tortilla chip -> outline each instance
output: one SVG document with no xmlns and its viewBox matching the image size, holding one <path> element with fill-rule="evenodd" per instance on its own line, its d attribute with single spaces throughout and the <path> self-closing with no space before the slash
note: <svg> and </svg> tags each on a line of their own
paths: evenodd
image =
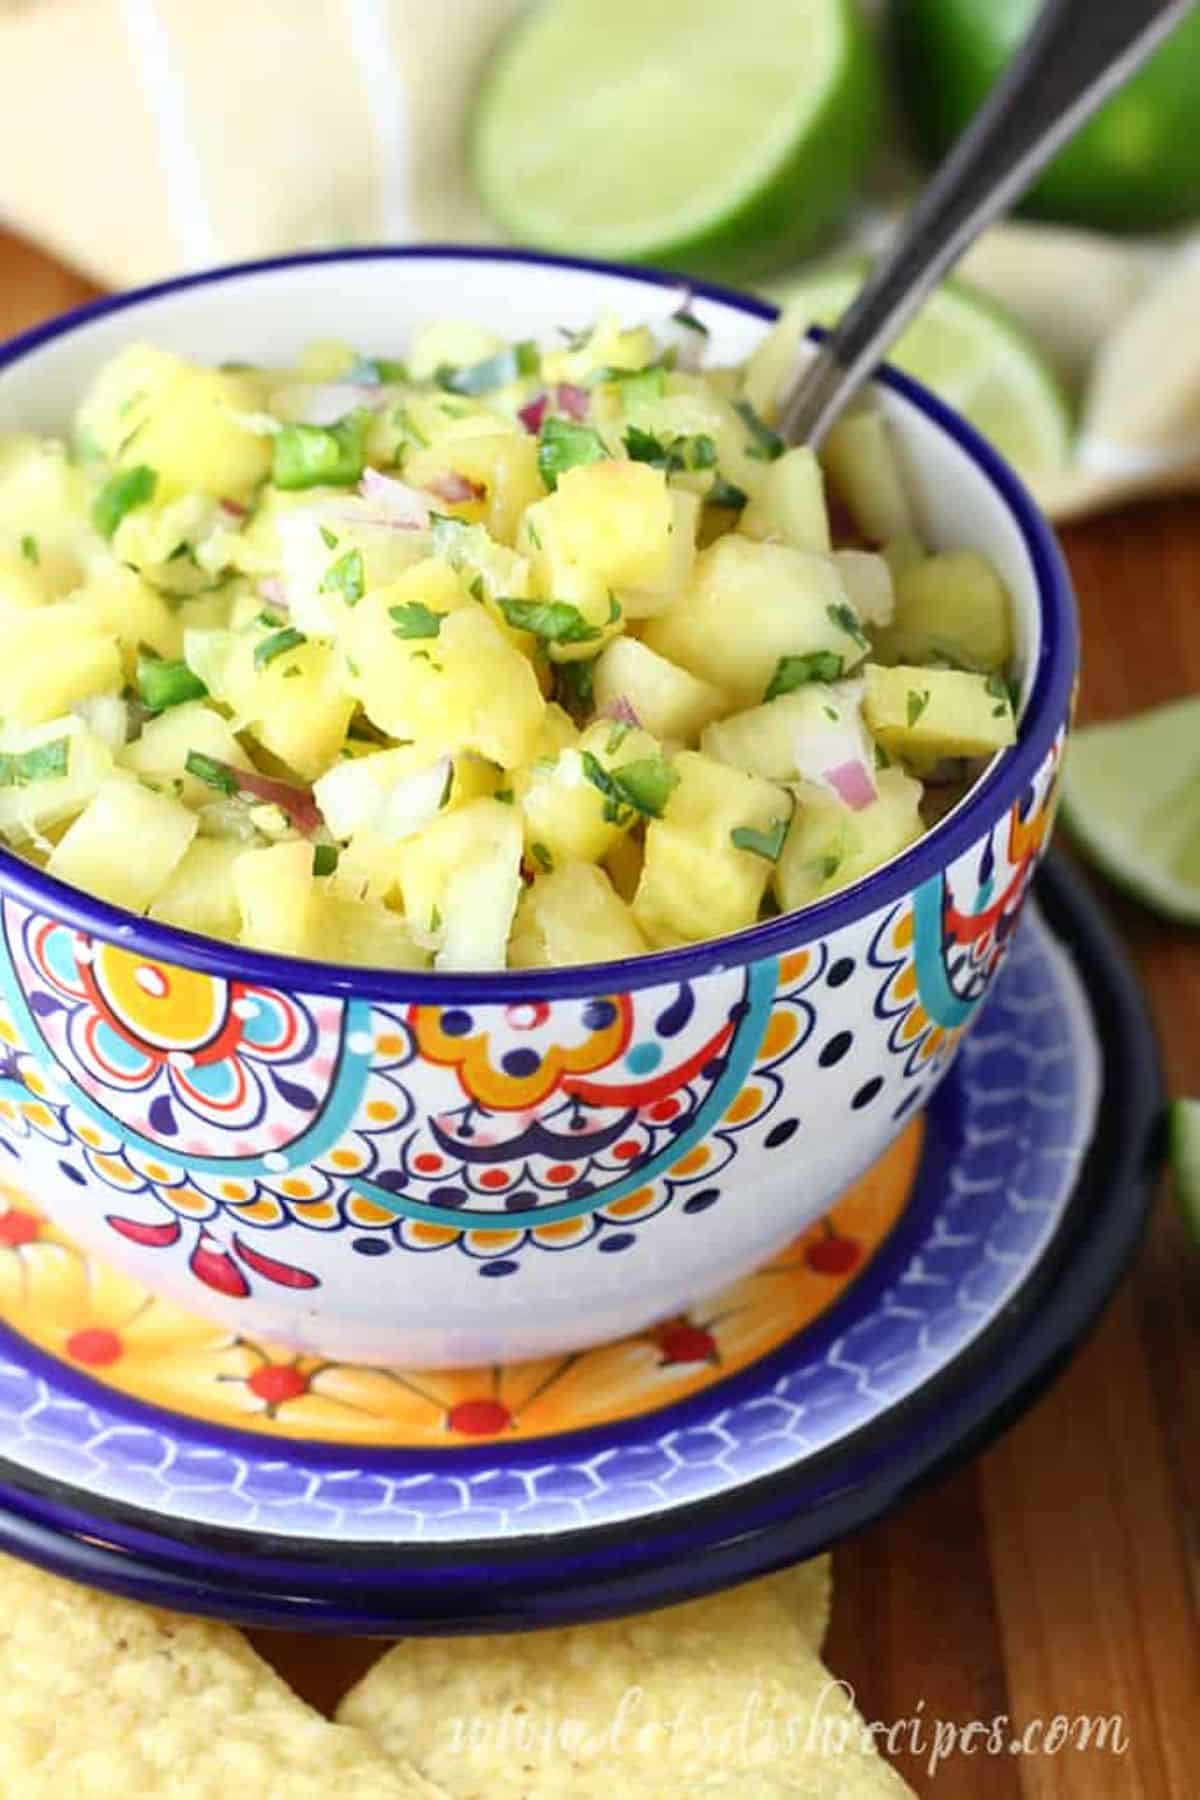
<svg viewBox="0 0 1200 1800">
<path fill-rule="evenodd" d="M 766 1579 L 775 1583 L 789 1608 L 796 1617 L 806 1639 L 814 1650 L 821 1651 L 827 1633 L 832 1609 L 832 1556 L 823 1555 L 794 1566 Z"/>
<path fill-rule="evenodd" d="M 436 1800 L 441 1791 L 359 1731 L 329 1723 L 297 1698 L 234 1628 L 175 1615 L 82 1588 L 0 1556 L 0 1793 L 15 1800 L 267 1800 Z"/>
<path fill-rule="evenodd" d="M 911 1792 L 898 1775 L 879 1759 L 846 1691 L 822 1666 L 809 1636 L 820 1611 L 821 1575 L 807 1575 L 817 1602 L 801 1625 L 794 1577 L 758 1582 L 726 1594 L 628 1620 L 508 1637 L 408 1640 L 391 1649 L 344 1699 L 338 1717 L 369 1732 L 386 1751 L 405 1756 L 455 1800 L 611 1800 L 614 1793 L 643 1800 L 677 1800 L 681 1794 L 735 1800 L 889 1800 Z"/>
</svg>

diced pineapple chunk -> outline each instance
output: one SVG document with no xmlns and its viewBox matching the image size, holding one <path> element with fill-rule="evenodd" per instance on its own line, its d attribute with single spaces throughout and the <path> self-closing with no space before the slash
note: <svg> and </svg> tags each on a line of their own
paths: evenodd
<svg viewBox="0 0 1200 1800">
<path fill-rule="evenodd" d="M 132 677 L 140 646 L 148 646 L 163 658 L 177 658 L 182 652 L 183 631 L 179 619 L 161 595 L 131 569 L 119 568 L 93 576 L 71 599 L 99 629 L 116 640 L 120 648 L 126 674 Z"/>
<path fill-rule="evenodd" d="M 347 623 L 347 607 L 356 604 L 352 597 L 359 585 L 364 594 L 397 580 L 427 553 L 427 540 L 421 532 L 400 530 L 381 522 L 369 502 L 342 495 L 336 500 L 300 494 L 290 497 L 297 503 L 284 507 L 287 495 L 277 496 L 268 521 L 253 528 L 265 540 L 270 532 L 277 546 L 278 564 L 288 600 L 290 623 L 312 635 L 338 635 Z"/>
<path fill-rule="evenodd" d="M 181 704 L 148 721 L 137 739 L 125 746 L 118 757 L 123 767 L 170 788 L 178 783 L 177 796 L 190 806 L 199 807 L 212 799 L 212 790 L 186 770 L 187 756 L 193 751 L 231 764 L 236 768 L 249 771 L 254 767 L 229 724 L 220 714 L 200 700 Z"/>
<path fill-rule="evenodd" d="M 1010 597 L 990 564 L 974 551 L 956 551 L 932 555 L 904 570 L 897 579 L 895 614 L 890 626 L 875 635 L 876 654 L 883 662 L 928 663 L 941 659 L 983 672 L 1003 670 L 1013 653 Z"/>
<path fill-rule="evenodd" d="M 16 435 L 0 443 L 0 556 L 4 573 L 0 577 L 0 596 L 6 604 L 38 604 L 65 596 L 80 583 L 92 533 L 89 515 L 91 488 L 82 469 L 68 461 L 63 444 Z"/>
<path fill-rule="evenodd" d="M 589 766 L 599 765 L 601 774 L 661 758 L 660 745 L 648 732 L 600 719 L 579 737 L 578 746 L 565 748 L 554 760 L 540 759 L 513 774 L 513 789 L 524 816 L 525 836 L 533 861 L 543 867 L 569 861 L 600 861 L 637 820 L 634 810 L 615 806 L 587 774 Z"/>
<path fill-rule="evenodd" d="M 849 510 L 859 531 L 870 541 L 881 544 L 892 538 L 915 535 L 915 524 L 905 485 L 883 416 L 875 409 L 863 408 L 845 415 L 831 430 L 822 451 L 822 461 L 833 490 Z"/>
<path fill-rule="evenodd" d="M 249 430 L 242 420 L 262 406 L 262 379 L 246 372 L 225 371 L 190 364 L 167 352 L 132 346 L 103 369 L 85 399 L 79 415 L 80 426 L 107 456 L 124 466 L 147 465 L 157 474 L 155 499 L 159 504 L 191 491 L 236 498 L 248 495 L 270 472 L 272 453 L 270 438 Z"/>
<path fill-rule="evenodd" d="M 745 364 L 742 374 L 742 393 L 764 420 L 774 422 L 778 415 L 779 403 L 797 369 L 802 356 L 808 354 L 812 346 L 805 347 L 805 336 L 812 322 L 810 303 L 801 300 L 784 309 L 770 331 L 762 340 Z"/>
<path fill-rule="evenodd" d="M 646 326 L 625 328 L 615 311 L 608 309 L 599 317 L 590 333 L 576 346 L 549 351 L 543 358 L 542 373 L 546 381 L 585 385 L 600 369 L 613 368 L 633 370 L 641 369 L 655 360 L 659 353 L 653 334 Z"/>
<path fill-rule="evenodd" d="M 791 795 L 777 785 L 731 768 L 699 753 L 683 752 L 673 764 L 679 780 L 661 821 L 652 821 L 646 830 L 644 866 L 633 904 L 634 917 L 650 942 L 657 946 L 698 940 L 738 930 L 755 922 L 772 867 L 770 850 L 781 841 L 792 807 Z M 742 847 L 758 839 L 758 850 Z"/>
<path fill-rule="evenodd" d="M 672 519 L 670 553 L 667 565 L 658 579 L 635 588 L 623 587 L 618 596 L 624 616 L 632 620 L 648 618 L 664 611 L 685 587 L 691 576 L 696 556 L 696 543 L 701 514 L 701 501 L 698 494 L 675 486 L 669 490 Z"/>
<path fill-rule="evenodd" d="M 885 557 L 871 552 L 849 549 L 834 552 L 834 561 L 846 589 L 850 603 L 864 625 L 873 629 L 888 625 L 893 618 L 895 607 L 895 589 L 891 568 Z"/>
<path fill-rule="evenodd" d="M 761 491 L 742 512 L 738 528 L 741 533 L 755 539 L 776 539 L 800 549 L 828 555 L 832 551 L 822 472 L 814 452 L 802 446 L 790 450 L 769 464 Z"/>
<path fill-rule="evenodd" d="M 630 705 L 641 725 L 659 739 L 685 744 L 693 743 L 705 726 L 725 712 L 728 703 L 722 691 L 711 683 L 701 680 L 636 639 L 624 635 L 614 640 L 597 660 L 594 671 L 594 698 L 598 712 L 609 712 L 621 700 Z"/>
<path fill-rule="evenodd" d="M 554 496 L 543 504 L 553 512 L 573 560 L 607 587 L 646 590 L 667 579 L 672 567 L 672 542 L 675 517 L 664 472 L 641 462 L 605 460 L 569 469 L 559 480 Z"/>
<path fill-rule="evenodd" d="M 311 955 L 317 914 L 317 896 L 314 883 L 312 846 L 307 841 L 299 840 L 241 852 L 233 864 L 233 881 L 240 919 L 240 941 L 248 946 L 289 955 Z"/>
<path fill-rule="evenodd" d="M 783 911 L 792 911 L 858 881 L 922 836 L 921 784 L 893 766 L 877 772 L 877 799 L 869 806 L 855 812 L 816 788 L 808 788 L 798 805 L 774 874 L 774 888 Z"/>
<path fill-rule="evenodd" d="M 7 726 L 0 734 L 0 754 L 20 757 L 66 739 L 66 766 L 63 773 L 20 782 L 0 788 L 0 828 L 19 841 L 38 836 L 83 809 L 113 769 L 112 749 L 78 717 L 70 715 L 32 727 Z"/>
<path fill-rule="evenodd" d="M 368 829 L 394 841 L 406 837 L 428 824 L 451 799 L 455 781 L 455 763 L 447 754 L 437 758 L 413 745 L 379 751 L 336 763 L 314 783 L 314 796 L 332 836 L 343 840 Z"/>
<path fill-rule="evenodd" d="M 580 560 L 555 494 L 530 506 L 522 518 L 517 535 L 517 546 L 529 563 L 532 595 L 567 602 L 578 610 L 583 624 L 595 635 L 576 643 L 563 642 L 552 646 L 557 660 L 573 660 L 592 656 L 620 627 L 619 610 L 614 617 L 614 594 L 611 586 L 596 569 Z"/>
<path fill-rule="evenodd" d="M 518 968 L 555 967 L 630 957 L 644 953 L 648 947 L 629 907 L 619 898 L 607 876 L 592 863 L 569 862 L 552 873 L 538 878 L 523 896 L 518 907 L 509 948 L 510 965 Z"/>
<path fill-rule="evenodd" d="M 118 646 L 94 618 L 73 603 L 65 602 L 6 617 L 0 624 L 0 717 L 29 725 L 60 716 L 86 696 L 119 688 L 122 681 L 122 665 Z"/>
<path fill-rule="evenodd" d="M 939 757 L 985 757 L 1013 743 L 1016 735 L 1011 701 L 1000 677 L 933 668 L 902 666 L 886 668 L 871 663 L 865 670 L 866 684 L 863 713 L 870 730 L 889 752 Z"/>
<path fill-rule="evenodd" d="M 162 891 L 194 838 L 198 825 L 197 817 L 175 798 L 152 791 L 125 771 L 114 771 L 102 784 L 56 846 L 47 863 L 48 872 L 118 906 L 143 912 Z"/>
<path fill-rule="evenodd" d="M 355 610 L 344 640 L 351 684 L 372 721 L 391 736 L 450 751 L 469 750 L 503 766 L 518 766 L 531 754 L 546 705 L 532 667 L 483 608 L 466 599 L 457 611 L 442 615 L 428 638 L 396 635 L 408 618 L 424 629 L 420 615 L 404 614 L 398 626 L 393 617 L 401 582 L 374 595 Z M 440 579 L 457 577 L 439 562 Z"/>
<path fill-rule="evenodd" d="M 503 340 L 484 328 L 468 321 L 443 320 L 430 323 L 417 331 L 410 344 L 406 360 L 409 371 L 414 381 L 429 381 L 443 368 L 457 369 L 485 360 L 503 348 Z"/>
<path fill-rule="evenodd" d="M 419 969 L 427 967 L 430 961 L 430 952 L 415 940 L 406 921 L 401 915 L 379 904 L 346 897 L 339 892 L 323 891 L 318 893 L 311 925 L 311 954 L 327 961 L 358 966 L 400 969 Z"/>
<path fill-rule="evenodd" d="M 518 525 L 526 508 L 546 493 L 538 468 L 536 439 L 526 433 L 494 428 L 474 436 L 456 435 L 427 448 L 410 451 L 404 463 L 404 479 L 419 488 L 433 483 L 436 496 L 438 478 L 454 472 L 482 491 L 476 499 L 456 502 L 438 501 L 439 506 L 450 515 L 479 520 L 493 537 L 505 545 L 514 544 Z"/>
<path fill-rule="evenodd" d="M 327 767 L 338 753 L 354 710 L 354 698 L 346 692 L 340 657 L 330 643 L 312 639 L 274 657 L 263 667 L 255 668 L 255 645 L 266 641 L 263 633 L 244 639 L 230 668 L 226 698 L 239 719 L 268 751 L 308 780 Z"/>
<path fill-rule="evenodd" d="M 862 659 L 868 647 L 832 559 L 786 545 L 760 543 L 729 534 L 698 556 L 693 582 L 667 613 L 646 623 L 642 640 L 660 655 L 726 691 L 739 707 L 760 702 L 782 657 L 827 651 L 841 657 L 845 673 Z"/>
<path fill-rule="evenodd" d="M 194 932 L 230 939 L 236 938 L 241 920 L 233 876 L 234 864 L 244 852 L 244 846 L 233 840 L 196 836 L 149 910 L 149 916 L 156 921 Z"/>
<path fill-rule="evenodd" d="M 401 901 L 400 872 L 400 855 L 402 840 L 386 838 L 371 829 L 364 829 L 353 836 L 342 850 L 336 867 L 329 879 L 330 889 L 347 898 L 366 900 L 390 905 Z"/>
<path fill-rule="evenodd" d="M 522 828 L 516 809 L 491 799 L 481 799 L 440 816 L 423 831 L 398 846 L 397 859 L 406 915 L 414 932 L 431 937 L 439 946 L 434 961 L 438 968 L 500 969 L 505 966 L 508 939 L 521 888 Z"/>
<path fill-rule="evenodd" d="M 822 683 L 813 683 L 771 701 L 711 724 L 702 734 L 701 747 L 705 754 L 729 765 L 772 780 L 788 782 L 797 776 L 797 740 L 831 702 L 828 688 Z"/>
</svg>

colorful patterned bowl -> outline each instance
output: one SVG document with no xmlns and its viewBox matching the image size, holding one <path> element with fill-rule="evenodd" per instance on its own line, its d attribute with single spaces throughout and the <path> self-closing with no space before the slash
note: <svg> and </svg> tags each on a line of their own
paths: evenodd
<svg viewBox="0 0 1200 1800">
<path fill-rule="evenodd" d="M 230 1327 L 338 1358 L 417 1366 L 487 1363 L 570 1351 L 681 1312 L 773 1256 L 879 1156 L 940 1082 L 1002 959 L 1050 827 L 1075 675 L 1076 627 L 1069 583 L 1051 534 L 1013 474 L 958 418 L 911 382 L 887 373 L 879 384 L 931 542 L 979 548 L 999 567 L 1014 597 L 1025 695 L 1022 739 L 928 837 L 851 891 L 733 938 L 626 963 L 546 973 L 464 976 L 375 973 L 254 953 L 145 922 L 70 888 L 0 850 L 0 1145 L 64 1230 L 160 1292 Z M 141 338 L 208 359 L 286 360 L 312 338 L 337 337 L 380 350 L 402 346 L 415 324 L 451 314 L 521 333 L 583 323 L 607 304 L 630 318 L 664 310 L 654 276 L 510 252 L 384 249 L 287 259 L 192 277 L 92 305 L 0 349 L 0 429 L 60 429 L 87 375 L 120 344 Z M 761 336 L 770 308 L 710 287 L 696 297 L 720 360 L 741 358 Z"/>
</svg>

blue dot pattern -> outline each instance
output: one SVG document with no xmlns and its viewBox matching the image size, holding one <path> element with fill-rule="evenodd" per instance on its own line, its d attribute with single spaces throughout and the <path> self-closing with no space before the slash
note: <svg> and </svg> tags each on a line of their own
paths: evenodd
<svg viewBox="0 0 1200 1800">
<path fill-rule="evenodd" d="M 45 1477 L 88 1491 L 140 1508 L 150 1529 L 156 1515 L 237 1529 L 364 1543 L 492 1542 L 529 1533 L 552 1534 L 622 1521 L 728 1492 L 744 1482 L 801 1466 L 930 1381 L 996 1318 L 1036 1263 L 1062 1216 L 1093 1128 L 1099 1085 L 1099 1054 L 1085 998 L 1069 960 L 1029 908 L 1006 966 L 933 1107 L 961 1144 L 947 1171 L 939 1171 L 925 1236 L 884 1292 L 848 1298 L 837 1335 L 803 1333 L 770 1358 L 760 1382 L 739 1375 L 727 1395 L 720 1386 L 610 1431 L 428 1453 L 345 1450 L 266 1442 L 189 1421 L 173 1432 L 159 1415 L 87 1384 L 68 1388 L 10 1334 L 0 1335 L 0 1429 L 9 1461 Z M 502 1258 L 482 1266 L 483 1275 L 501 1280 L 518 1266 Z M 624 1234 L 613 1234 L 602 1247 L 617 1255 Z"/>
</svg>

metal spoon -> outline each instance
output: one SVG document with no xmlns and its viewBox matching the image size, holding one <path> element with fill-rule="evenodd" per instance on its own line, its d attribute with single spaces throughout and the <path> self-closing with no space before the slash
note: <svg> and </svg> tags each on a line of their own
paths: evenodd
<svg viewBox="0 0 1200 1800">
<path fill-rule="evenodd" d="M 937 282 L 988 224 L 1022 193 L 1064 142 L 1148 57 L 1198 0 L 1046 0 L 1017 54 L 909 214 L 893 246 L 882 256 L 847 312 L 785 394 L 776 428 L 787 443 L 816 445 Z"/>
</svg>

